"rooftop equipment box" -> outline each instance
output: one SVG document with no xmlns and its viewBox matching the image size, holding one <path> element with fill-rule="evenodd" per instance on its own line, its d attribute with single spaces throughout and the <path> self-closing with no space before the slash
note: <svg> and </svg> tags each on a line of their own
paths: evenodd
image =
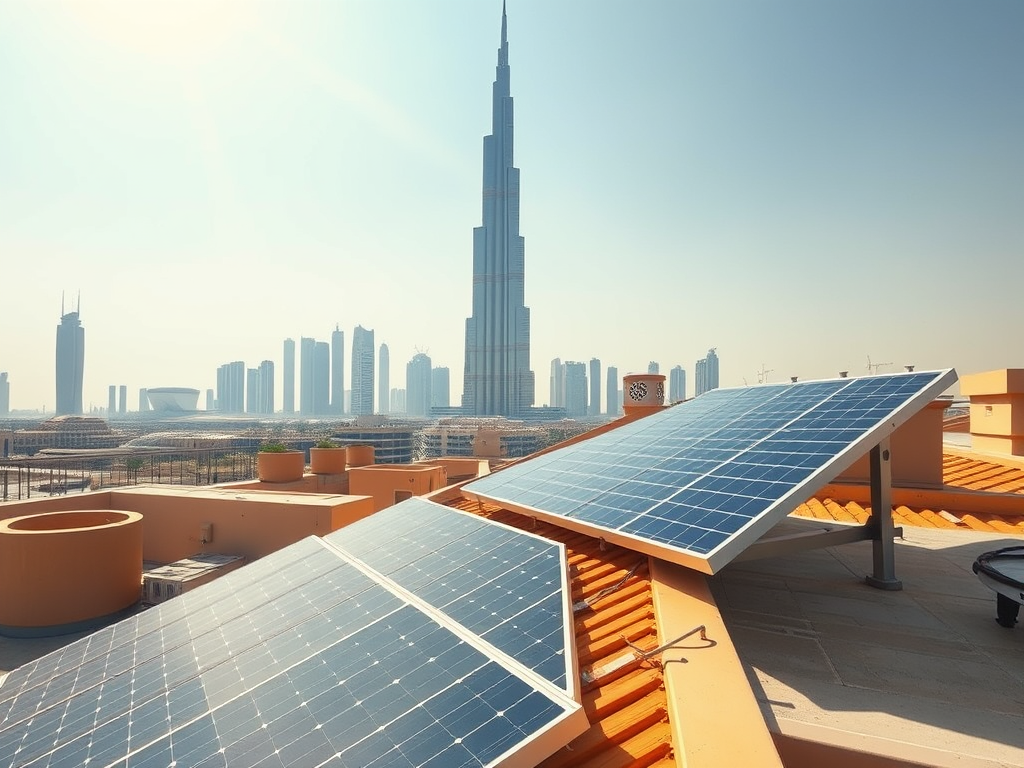
<svg viewBox="0 0 1024 768">
<path fill-rule="evenodd" d="M 207 553 L 200 553 L 184 559 L 146 571 L 143 575 L 143 602 L 157 604 L 191 590 L 243 565 L 245 560 L 242 556 Z"/>
</svg>

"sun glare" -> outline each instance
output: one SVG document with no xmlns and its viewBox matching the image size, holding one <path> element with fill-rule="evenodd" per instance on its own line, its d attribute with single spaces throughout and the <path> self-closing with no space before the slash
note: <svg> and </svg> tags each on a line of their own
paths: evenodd
<svg viewBox="0 0 1024 768">
<path fill-rule="evenodd" d="M 136 53 L 158 62 L 185 67 L 196 65 L 218 54 L 252 22 L 254 5 L 226 0 L 77 0 L 66 5 L 89 33 L 104 43 L 129 52 Z"/>
</svg>

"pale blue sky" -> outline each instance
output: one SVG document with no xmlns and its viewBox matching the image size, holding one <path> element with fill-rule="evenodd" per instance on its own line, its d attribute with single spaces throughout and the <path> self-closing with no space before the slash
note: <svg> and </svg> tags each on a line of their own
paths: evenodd
<svg viewBox="0 0 1024 768">
<path fill-rule="evenodd" d="M 538 405 L 547 401 L 550 358 L 600 360 L 625 372 L 683 364 L 692 384 L 694 361 L 716 345 L 725 386 L 754 382 L 763 363 L 773 379 L 830 377 L 843 368 L 863 374 L 867 361 L 958 369 L 960 373 L 1024 364 L 1024 13 L 1022 2 L 915 0 L 675 0 L 639 2 L 509 0 L 509 36 L 532 339 Z M 138 2 L 0 1 L 0 371 L 10 372 L 13 408 L 54 408 L 54 334 L 64 290 L 69 306 L 80 289 L 86 337 L 85 405 L 105 406 L 108 384 L 127 384 L 134 409 L 139 386 L 213 387 L 218 364 L 241 358 L 250 368 L 269 357 L 280 367 L 283 338 L 318 337 L 361 324 L 390 346 L 392 386 L 404 386 L 405 364 L 418 349 L 452 370 L 453 401 L 461 394 L 465 318 L 470 311 L 471 229 L 480 223 L 481 142 L 490 129 L 490 95 L 500 31 L 500 0 L 322 0 Z"/>
</svg>

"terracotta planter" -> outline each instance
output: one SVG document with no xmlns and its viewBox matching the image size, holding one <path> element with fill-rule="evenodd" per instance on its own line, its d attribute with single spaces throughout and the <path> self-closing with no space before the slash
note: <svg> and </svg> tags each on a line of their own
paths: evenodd
<svg viewBox="0 0 1024 768">
<path fill-rule="evenodd" d="M 315 474 L 341 474 L 345 472 L 347 451 L 344 446 L 329 448 L 310 448 L 310 471 Z"/>
<path fill-rule="evenodd" d="M 305 467 L 304 452 L 300 451 L 286 451 L 284 452 L 258 452 L 257 457 L 257 468 L 260 481 L 265 482 L 292 482 L 302 479 Z"/>
</svg>

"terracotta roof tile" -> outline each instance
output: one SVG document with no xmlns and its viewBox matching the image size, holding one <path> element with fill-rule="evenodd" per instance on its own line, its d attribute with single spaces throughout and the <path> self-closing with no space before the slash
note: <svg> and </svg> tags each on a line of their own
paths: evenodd
<svg viewBox="0 0 1024 768">
<path fill-rule="evenodd" d="M 657 648 L 658 637 L 648 563 L 646 556 L 491 505 L 458 497 L 441 502 L 566 544 L 576 616 L 574 622 L 583 706 L 592 725 L 589 730 L 539 765 L 543 768 L 619 768 L 647 766 L 674 766 L 673 745 L 663 673 L 656 664 L 640 659 L 626 641 L 646 650 Z"/>
</svg>

